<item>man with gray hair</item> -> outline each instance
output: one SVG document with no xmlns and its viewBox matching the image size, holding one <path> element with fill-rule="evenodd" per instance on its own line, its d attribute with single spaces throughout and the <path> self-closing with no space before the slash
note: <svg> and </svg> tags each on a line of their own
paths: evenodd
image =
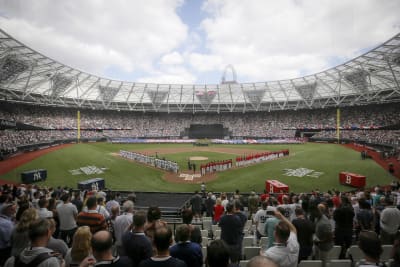
<svg viewBox="0 0 400 267">
<path fill-rule="evenodd" d="M 131 200 L 127 200 L 123 203 L 122 208 L 122 214 L 116 217 L 114 225 L 115 243 L 117 250 L 119 255 L 125 255 L 124 248 L 123 250 L 122 237 L 124 232 L 128 230 L 131 225 L 133 221 L 134 209 L 134 204 Z"/>
<path fill-rule="evenodd" d="M 52 234 L 50 227 L 50 223 L 48 219 L 40 218 L 30 224 L 28 232 L 29 238 L 31 242 L 31 246 L 26 248 L 17 256 L 13 256 L 8 259 L 4 266 L 7 267 L 32 266 L 43 267 L 52 266 L 56 267 L 60 266 L 64 266 L 64 261 L 55 257 L 53 250 L 46 248 L 47 245 Z"/>
</svg>

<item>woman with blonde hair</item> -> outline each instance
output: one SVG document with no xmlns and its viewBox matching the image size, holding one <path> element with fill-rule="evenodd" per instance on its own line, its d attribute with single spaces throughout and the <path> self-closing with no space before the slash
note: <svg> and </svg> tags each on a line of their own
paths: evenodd
<svg viewBox="0 0 400 267">
<path fill-rule="evenodd" d="M 12 256 L 16 256 L 20 254 L 24 248 L 30 247 L 30 243 L 28 233 L 29 228 L 30 224 L 39 218 L 38 211 L 34 208 L 28 208 L 22 213 L 19 221 L 15 228 L 14 228 L 11 239 L 12 249 L 11 254 Z"/>
<path fill-rule="evenodd" d="M 65 257 L 65 267 L 79 266 L 83 259 L 92 254 L 91 244 L 91 240 L 92 236 L 90 229 L 88 226 L 80 226 L 76 231 L 73 237 L 72 246 L 68 251 L 66 256 Z"/>
</svg>

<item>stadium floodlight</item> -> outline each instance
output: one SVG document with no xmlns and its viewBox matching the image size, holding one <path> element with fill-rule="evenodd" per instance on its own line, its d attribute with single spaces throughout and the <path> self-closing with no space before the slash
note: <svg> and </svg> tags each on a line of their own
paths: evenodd
<svg viewBox="0 0 400 267">
<path fill-rule="evenodd" d="M 51 82 L 51 95 L 52 97 L 56 97 L 60 95 L 61 93 L 65 92 L 68 87 L 72 84 L 73 80 L 73 78 L 60 73 L 56 73 L 50 78 Z"/>
<path fill-rule="evenodd" d="M 369 76 L 368 72 L 362 69 L 357 69 L 353 71 L 345 73 L 344 75 L 344 79 L 353 86 L 356 91 L 360 93 L 365 93 L 369 91 L 367 77 Z"/>
<path fill-rule="evenodd" d="M 257 110 L 259 107 L 263 99 L 264 95 L 266 91 L 264 90 L 253 90 L 249 91 L 244 91 L 244 93 L 247 99 L 253 107 L 253 108 Z"/>
<path fill-rule="evenodd" d="M 25 61 L 20 59 L 17 55 L 13 54 L 8 54 L 1 59 L 0 60 L 0 83 L 4 83 L 24 72 L 29 68 L 29 64 Z"/>
<path fill-rule="evenodd" d="M 316 93 L 317 83 L 315 82 L 311 83 L 309 83 L 300 85 L 296 85 L 294 86 L 296 90 L 299 94 L 305 101 L 310 102 L 314 99 L 315 91 Z"/>
<path fill-rule="evenodd" d="M 165 99 L 168 94 L 168 92 L 166 91 L 160 91 L 148 90 L 146 91 L 155 109 L 158 110 L 159 107 L 161 106 Z"/>
<path fill-rule="evenodd" d="M 105 102 L 111 102 L 117 94 L 118 94 L 119 90 L 118 88 L 106 86 L 100 85 L 98 87 L 99 93 L 99 97 Z"/>
</svg>

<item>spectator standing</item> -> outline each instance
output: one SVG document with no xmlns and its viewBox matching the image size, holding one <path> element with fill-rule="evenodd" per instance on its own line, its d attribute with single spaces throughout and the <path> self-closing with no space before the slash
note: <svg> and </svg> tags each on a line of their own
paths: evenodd
<svg viewBox="0 0 400 267">
<path fill-rule="evenodd" d="M 226 207 L 226 214 L 222 216 L 220 220 L 219 225 L 221 229 L 221 238 L 229 247 L 231 263 L 235 264 L 239 262 L 241 255 L 241 244 L 240 244 L 242 233 L 242 223 L 238 217 L 234 213 L 234 206 L 232 203 L 228 203 Z"/>
<path fill-rule="evenodd" d="M 30 224 L 29 229 L 29 238 L 31 242 L 31 246 L 25 249 L 17 256 L 13 256 L 8 259 L 4 266 L 5 267 L 18 267 L 24 264 L 30 264 L 34 266 L 40 267 L 55 266 L 53 267 L 63 266 L 63 260 L 59 260 L 58 258 L 51 255 L 53 251 L 47 248 L 46 247 L 51 236 L 50 223 L 47 219 L 41 218 Z"/>
<path fill-rule="evenodd" d="M 272 216 L 268 218 L 267 219 L 265 222 L 265 228 L 264 233 L 265 231 L 267 238 L 268 236 L 268 248 L 272 247 L 274 245 L 275 241 L 275 228 L 277 224 L 278 224 L 280 220 L 276 215 L 276 208 L 274 207 L 269 206 L 267 209 L 267 214 L 271 214 Z M 279 213 L 283 213 L 284 211 L 283 209 L 279 208 Z"/>
<path fill-rule="evenodd" d="M 218 198 L 214 207 L 214 210 L 213 223 L 216 224 L 219 222 L 221 217 L 224 212 L 224 208 L 221 203 L 221 199 L 219 198 Z"/>
<path fill-rule="evenodd" d="M 29 208 L 24 211 L 21 216 L 20 220 L 14 229 L 12 233 L 12 249 L 11 254 L 12 256 L 16 256 L 20 254 L 23 250 L 24 249 L 30 246 L 29 239 L 29 228 L 30 224 L 34 222 L 39 218 L 37 210 L 33 208 Z"/>
<path fill-rule="evenodd" d="M 57 212 L 59 220 L 60 226 L 60 238 L 65 241 L 68 246 L 72 243 L 72 239 L 75 232 L 77 228 L 76 219 L 77 219 L 78 211 L 75 205 L 73 205 L 70 201 L 70 195 L 65 193 L 60 198 L 63 203 L 57 206 Z"/>
<path fill-rule="evenodd" d="M 339 207 L 335 210 L 333 214 L 333 218 L 335 222 L 335 228 L 334 232 L 335 240 L 334 239 L 335 245 L 342 247 L 341 253 L 339 258 L 344 259 L 346 251 L 351 245 L 352 241 L 353 227 L 353 223 L 355 214 L 353 208 L 349 199 L 347 196 L 341 196 L 341 203 Z"/>
<path fill-rule="evenodd" d="M 381 255 L 383 251 L 380 240 L 379 239 L 376 233 L 371 231 L 365 231 L 367 232 L 362 232 L 360 233 L 358 245 L 364 255 L 364 259 L 360 261 L 359 266 L 358 264 L 359 267 L 378 266 L 382 266 L 382 262 L 380 262 L 380 255 Z"/>
<path fill-rule="evenodd" d="M 248 199 L 249 217 L 247 218 L 252 219 L 252 216 L 257 212 L 259 204 L 259 197 L 253 190 L 248 198 Z"/>
<path fill-rule="evenodd" d="M 92 196 L 88 198 L 86 203 L 87 207 L 87 212 L 83 211 L 78 214 L 77 219 L 77 225 L 80 226 L 89 226 L 92 233 L 93 234 L 101 230 L 106 230 L 107 228 L 107 224 L 105 219 L 104 216 L 97 211 L 97 204 L 96 197 Z"/>
<path fill-rule="evenodd" d="M 190 238 L 189 238 L 191 242 L 194 242 L 201 245 L 202 241 L 202 237 L 200 228 L 199 227 L 192 224 L 193 216 L 193 214 L 191 210 L 189 209 L 184 209 L 181 214 L 182 218 L 182 222 L 188 226 L 190 231 Z M 179 233 L 176 233 L 175 237 L 175 241 L 177 242 L 182 239 L 179 237 Z"/>
<path fill-rule="evenodd" d="M 258 210 L 254 216 L 254 222 L 256 225 L 256 239 L 258 244 L 261 238 L 262 237 L 267 235 L 265 231 L 265 223 L 268 217 L 270 217 L 273 215 L 267 215 L 267 209 L 268 203 L 265 201 L 261 203 L 261 209 Z"/>
<path fill-rule="evenodd" d="M 213 240 L 207 247 L 207 249 L 206 266 L 211 267 L 229 267 L 230 265 L 230 253 L 228 245 L 222 240 L 220 239 L 216 239 L 218 240 Z"/>
<path fill-rule="evenodd" d="M 144 233 L 144 227 L 146 220 L 146 213 L 143 211 L 138 211 L 133 218 L 133 226 L 130 230 L 125 232 L 122 236 L 122 243 L 125 253 L 131 260 L 134 266 L 138 266 L 140 262 L 151 257 L 153 252 L 151 241 Z"/>
<path fill-rule="evenodd" d="M 311 215 L 314 221 L 316 227 L 315 234 L 314 245 L 315 259 L 323 261 L 323 265 L 326 266 L 326 262 L 329 251 L 333 248 L 333 235 L 332 226 L 329 220 L 325 214 L 321 210 L 323 209 L 318 207 L 324 204 L 318 204 L 318 206 L 314 205 L 310 207 L 311 211 Z"/>
<path fill-rule="evenodd" d="M 194 195 L 192 197 L 190 201 L 191 207 L 195 220 L 197 220 L 201 218 L 202 206 L 202 198 L 197 190 L 196 190 Z"/>
<path fill-rule="evenodd" d="M 47 248 L 48 248 L 52 250 L 60 255 L 65 259 L 66 253 L 67 255 L 68 247 L 67 245 L 62 239 L 54 238 L 53 235 L 56 229 L 56 223 L 54 219 L 48 219 L 50 223 L 51 236 L 48 242 Z"/>
<path fill-rule="evenodd" d="M 296 218 L 292 221 L 292 223 L 295 227 L 297 232 L 297 239 L 299 243 L 300 248 L 299 251 L 299 262 L 302 260 L 307 260 L 310 255 L 312 254 L 313 240 L 313 235 L 315 231 L 315 226 L 306 216 L 305 218 L 304 212 L 302 208 L 298 207 L 295 211 Z"/>
<path fill-rule="evenodd" d="M 129 228 L 132 224 L 134 215 L 134 204 L 131 200 L 126 200 L 123 204 L 123 214 L 120 215 L 116 217 L 114 225 L 115 237 L 115 245 L 117 249 L 118 254 L 122 256 L 122 255 L 126 255 L 124 250 L 123 247 L 122 241 L 122 237 L 125 232 L 129 230 Z"/>
<path fill-rule="evenodd" d="M 92 236 L 89 226 L 82 226 L 77 228 L 73 237 L 72 247 L 67 251 L 67 255 L 65 257 L 65 266 L 68 267 L 78 266 L 84 259 L 92 254 L 91 242 Z"/>
<path fill-rule="evenodd" d="M 281 212 L 275 212 L 275 216 L 279 221 L 275 228 L 274 233 L 275 242 L 273 246 L 268 249 L 262 254 L 273 261 L 281 267 L 296 267 L 298 263 L 299 245 L 297 239 L 297 232 L 295 227 Z"/>
<path fill-rule="evenodd" d="M 11 256 L 11 248 L 12 250 L 11 241 L 11 237 L 15 226 L 13 220 L 16 213 L 16 205 L 11 202 L 7 202 L 2 204 L 0 211 L 0 265 L 3 265 L 7 259 Z"/>
<path fill-rule="evenodd" d="M 112 246 L 113 242 L 111 233 L 105 230 L 102 230 L 95 233 L 92 238 L 91 243 L 92 248 L 94 257 L 96 261 L 95 266 L 100 267 L 105 267 L 109 266 L 116 267 L 120 267 L 133 266 L 129 258 L 125 256 L 118 256 L 114 257 L 112 251 Z"/>
<path fill-rule="evenodd" d="M 184 261 L 171 257 L 169 252 L 169 248 L 172 243 L 172 233 L 171 229 L 165 226 L 161 226 L 155 230 L 154 235 L 154 244 L 156 248 L 157 253 L 153 257 L 143 260 L 139 265 L 139 267 L 188 267 Z"/>
<path fill-rule="evenodd" d="M 206 211 L 206 216 L 209 217 L 213 218 L 214 212 L 214 206 L 216 202 L 213 198 L 213 194 L 210 192 L 208 192 L 207 197 L 205 201 Z"/>
<path fill-rule="evenodd" d="M 48 210 L 49 201 L 44 197 L 43 197 L 39 199 L 38 204 L 39 208 L 38 212 L 38 216 L 41 218 L 53 218 L 53 212 Z"/>
<path fill-rule="evenodd" d="M 385 244 L 391 245 L 393 244 L 397 233 L 400 226 L 400 210 L 395 206 L 393 206 L 393 199 L 391 198 L 387 198 L 386 201 L 387 205 L 383 211 L 381 212 L 380 219 L 380 237 L 382 244 L 387 245 Z"/>
<path fill-rule="evenodd" d="M 196 267 L 202 267 L 203 263 L 203 259 L 202 250 L 200 244 L 190 241 L 190 229 L 187 224 L 183 224 L 178 227 L 176 231 L 176 236 L 177 234 L 178 239 L 176 244 L 169 248 L 170 254 L 171 256 L 181 260 L 185 262 L 187 266 Z"/>
</svg>

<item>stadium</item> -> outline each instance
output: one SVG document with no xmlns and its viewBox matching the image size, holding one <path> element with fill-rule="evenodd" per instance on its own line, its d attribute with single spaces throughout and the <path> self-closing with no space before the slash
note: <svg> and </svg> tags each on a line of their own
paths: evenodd
<svg viewBox="0 0 400 267">
<path fill-rule="evenodd" d="M 398 176 L 400 91 L 399 87 L 400 59 L 400 35 L 395 36 L 381 45 L 346 63 L 315 74 L 290 80 L 250 83 L 238 83 L 234 66 L 228 65 L 224 71 L 220 84 L 193 85 L 183 84 L 152 84 L 110 80 L 77 70 L 34 51 L 1 30 L 1 114 L 2 158 L 9 167 L 2 170 L 2 179 L 20 183 L 20 173 L 41 168 L 49 171 L 46 185 L 75 187 L 79 181 L 92 178 L 95 173 L 86 174 L 78 171 L 72 176 L 73 170 L 93 166 L 106 180 L 107 187 L 115 190 L 192 192 L 202 182 L 207 182 L 210 190 L 221 191 L 263 191 L 265 179 L 276 179 L 286 183 L 293 192 L 305 192 L 315 190 L 346 189 L 338 180 L 338 174 L 344 170 L 367 176 L 367 186 L 390 184 L 392 177 L 387 170 L 392 163 Z M 118 155 L 120 150 L 136 151 L 149 156 L 158 157 L 177 162 L 182 178 L 175 171 L 172 175 L 166 171 L 121 159 Z M 289 157 L 272 161 L 262 161 L 244 166 L 237 166 L 238 157 L 289 148 Z M 203 160 L 195 161 L 198 175 L 201 165 L 221 160 L 234 160 L 231 169 L 194 176 L 187 163 L 190 157 L 199 157 Z M 30 151 L 40 151 L 71 143 L 76 144 L 13 168 L 9 161 Z M 303 181 L 287 175 L 287 170 L 306 170 Z M 359 154 L 365 148 L 371 151 L 370 155 L 376 155 L 375 160 L 361 161 Z M 132 177 L 131 173 L 138 173 L 140 177 Z M 347 143 L 354 149 L 344 148 Z"/>
<path fill-rule="evenodd" d="M 11 206 L 19 205 L 14 219 L 20 220 L 23 209 L 41 208 L 45 198 L 53 219 L 58 219 L 55 237 L 72 243 L 72 236 L 62 238 L 62 213 L 57 210 L 65 203 L 82 198 L 82 204 L 92 196 L 99 213 L 114 201 L 118 210 L 103 216 L 106 230 L 113 232 L 118 217 L 141 210 L 160 209 L 160 218 L 175 232 L 185 221 L 186 211 L 195 216 L 189 223 L 201 228 L 202 266 L 209 247 L 215 240 L 223 239 L 214 208 L 220 200 L 226 201 L 221 213 L 231 208 L 246 216 L 240 223 L 240 254 L 236 262 L 243 266 L 265 249 L 269 236 L 260 237 L 256 213 L 268 205 L 274 215 L 292 219 L 300 206 L 314 222 L 327 215 L 332 244 L 329 256 L 299 266 L 320 266 L 329 259 L 329 266 L 350 266 L 364 257 L 355 244 L 361 232 L 379 229 L 384 246 L 381 261 L 395 261 L 392 251 L 394 241 L 386 242 L 380 217 L 387 208 L 400 209 L 400 42 L 400 33 L 374 47 L 370 47 L 352 59 L 315 73 L 293 78 L 240 83 L 234 64 L 225 64 L 220 82 L 203 84 L 142 82 L 112 79 L 74 67 L 28 45 L 0 27 L 0 211 L 2 217 Z M 333 215 L 344 206 L 345 198 L 354 209 L 348 235 L 353 246 L 338 242 L 341 220 Z M 355 213 L 360 211 L 363 199 L 374 213 L 370 228 L 362 228 Z M 114 256 L 118 255 L 121 244 L 114 235 Z M 0 267 L 4 261 L 5 250 L 0 246 Z M 125 207 L 126 200 L 132 200 L 131 211 Z M 256 207 L 250 206 L 255 195 L 257 200 Z M 398 226 L 391 238 L 398 238 Z M 276 212 L 276 207 L 283 207 L 285 212 Z M 316 209 L 321 217 L 312 217 Z"/>
</svg>

